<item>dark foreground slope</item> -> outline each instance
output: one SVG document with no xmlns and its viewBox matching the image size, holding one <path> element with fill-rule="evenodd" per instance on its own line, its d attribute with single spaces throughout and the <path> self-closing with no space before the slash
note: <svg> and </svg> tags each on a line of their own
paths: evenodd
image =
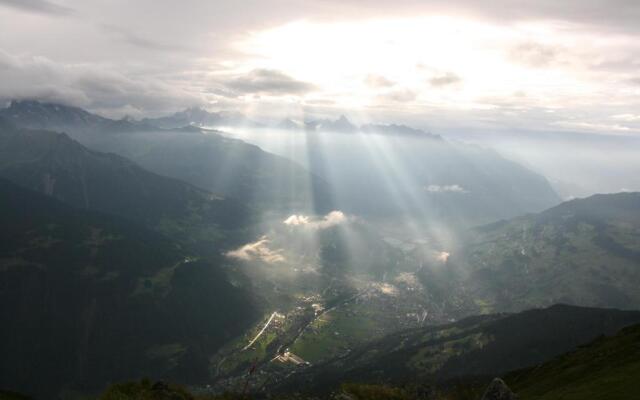
<svg viewBox="0 0 640 400">
<path fill-rule="evenodd" d="M 214 262 L 188 262 L 173 243 L 153 232 L 113 216 L 77 209 L 0 179 L 0 339 L 0 387 L 50 399 L 63 390 L 95 391 L 110 382 L 145 376 L 170 378 L 180 382 L 201 382 L 207 374 L 208 358 L 223 342 L 241 331 L 253 317 L 253 306 L 247 294 L 229 284 L 224 274 Z"/>
<path fill-rule="evenodd" d="M 513 390 L 524 400 L 534 399 L 541 400 L 561 399 L 566 400 L 580 400 L 584 399 L 601 400 L 619 400 L 640 398 L 640 329 L 640 325 L 635 325 L 624 329 L 612 337 L 602 337 L 574 351 L 555 358 L 541 365 L 528 369 L 507 374 L 505 379 Z"/>
<path fill-rule="evenodd" d="M 473 317 L 448 325 L 410 330 L 386 337 L 326 363 L 315 365 L 300 372 L 278 385 L 278 390 L 320 393 L 337 388 L 341 382 L 351 382 L 395 384 L 434 383 L 470 376 L 490 377 L 543 362 L 586 343 L 603 334 L 611 335 L 624 327 L 640 321 L 640 312 L 587 308 L 558 305 L 545 309 L 533 310 L 515 314 L 507 314 Z"/>
<path fill-rule="evenodd" d="M 640 390 L 637 384 L 640 374 L 640 325 L 635 324 L 607 337 L 601 336 L 587 344 L 549 359 L 530 368 L 507 373 L 502 377 L 521 400 L 549 400 L 553 399 L 578 400 L 586 399 L 605 400 L 622 400 L 639 398 Z M 101 400 L 144 399 L 160 400 L 169 399 L 199 400 L 263 398 L 267 395 L 275 399 L 334 399 L 339 398 L 357 400 L 481 400 L 487 386 L 492 379 L 490 375 L 485 377 L 467 376 L 447 381 L 410 380 L 405 385 L 371 384 L 341 382 L 339 386 L 331 387 L 331 394 L 297 394 L 285 393 L 280 395 L 264 391 L 256 395 L 246 396 L 235 394 L 211 395 L 198 390 L 195 394 L 180 386 L 159 382 L 154 383 L 148 380 L 114 384 L 101 395 Z M 559 336 L 565 338 L 565 331 L 560 329 Z M 18 397 L 7 397 L 8 400 L 21 399 Z"/>
</svg>

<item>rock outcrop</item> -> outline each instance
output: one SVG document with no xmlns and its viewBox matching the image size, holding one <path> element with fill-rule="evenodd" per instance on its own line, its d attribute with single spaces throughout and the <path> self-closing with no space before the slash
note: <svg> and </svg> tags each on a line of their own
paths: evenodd
<svg viewBox="0 0 640 400">
<path fill-rule="evenodd" d="M 518 398 L 510 389 L 502 379 L 498 378 L 494 378 L 493 380 L 487 388 L 481 399 L 482 400 L 517 400 Z"/>
</svg>

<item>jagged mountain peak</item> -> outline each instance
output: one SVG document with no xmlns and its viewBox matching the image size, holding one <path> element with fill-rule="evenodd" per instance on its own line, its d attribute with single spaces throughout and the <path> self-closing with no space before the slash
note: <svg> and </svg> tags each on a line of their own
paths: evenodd
<svg viewBox="0 0 640 400">
<path fill-rule="evenodd" d="M 82 138 L 88 134 L 99 134 L 107 132 L 122 132 L 141 131 L 153 129 L 157 129 L 126 116 L 118 120 L 107 118 L 90 112 L 78 107 L 56 103 L 44 102 L 37 100 L 13 100 L 7 108 L 0 110 L 0 116 L 23 128 L 63 131 L 78 139 Z"/>
<path fill-rule="evenodd" d="M 68 124 L 73 123 L 99 123 L 107 119 L 93 114 L 81 108 L 57 103 L 43 102 L 36 100 L 12 100 L 8 108 L 0 111 L 1 115 L 10 120 L 15 121 L 21 125 L 29 123 L 34 127 L 56 126 L 64 123 Z"/>
<path fill-rule="evenodd" d="M 201 106 L 194 106 L 167 116 L 156 118 L 151 118 L 143 119 L 142 122 L 148 124 L 161 128 L 172 129 L 181 128 L 187 126 L 221 126 L 229 124 L 232 125 L 248 125 L 255 126 L 256 124 L 248 119 L 242 113 L 235 111 L 219 111 L 213 112 L 208 110 Z"/>
<path fill-rule="evenodd" d="M 402 136 L 411 136 L 436 139 L 442 140 L 442 136 L 434 134 L 402 124 L 376 124 L 373 123 L 362 125 L 360 129 L 364 132 L 382 134 Z"/>
<path fill-rule="evenodd" d="M 341 116 L 334 120 L 329 119 L 325 119 L 311 122 L 312 123 L 307 125 L 314 126 L 316 130 L 324 131 L 337 132 L 353 132 L 358 130 L 358 127 L 351 122 L 345 115 L 339 115 Z"/>
</svg>

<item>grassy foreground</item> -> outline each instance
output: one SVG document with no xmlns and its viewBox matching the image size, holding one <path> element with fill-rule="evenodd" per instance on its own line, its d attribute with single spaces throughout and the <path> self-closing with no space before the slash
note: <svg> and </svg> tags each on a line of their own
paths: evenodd
<svg viewBox="0 0 640 400">
<path fill-rule="evenodd" d="M 623 400 L 640 398 L 640 323 L 624 329 L 614 336 L 599 338 L 589 344 L 534 367 L 509 373 L 503 377 L 511 389 L 518 395 L 520 400 Z M 467 381 L 462 380 L 439 387 L 421 385 L 419 382 L 412 386 L 400 387 L 366 384 L 343 384 L 338 390 L 327 398 L 346 400 L 415 400 L 419 399 L 438 400 L 479 400 L 488 382 L 482 381 Z M 269 396 L 265 394 L 246 396 L 238 394 L 205 395 L 195 394 L 179 385 L 144 380 L 114 384 L 104 391 L 96 400 L 235 400 L 260 398 L 283 399 L 310 399 L 316 397 L 292 394 Z M 27 400 L 29 399 L 16 393 L 0 391 L 0 400 Z"/>
</svg>

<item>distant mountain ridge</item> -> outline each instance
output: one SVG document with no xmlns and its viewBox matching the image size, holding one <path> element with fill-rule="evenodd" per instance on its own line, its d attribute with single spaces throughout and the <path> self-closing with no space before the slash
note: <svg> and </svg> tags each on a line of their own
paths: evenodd
<svg viewBox="0 0 640 400">
<path fill-rule="evenodd" d="M 225 230 L 237 230 L 246 227 L 251 218 L 251 211 L 237 200 L 229 200 L 183 182 L 155 174 L 116 154 L 102 153 L 88 149 L 63 133 L 15 128 L 8 123 L 0 124 L 0 176 L 23 186 L 50 196 L 74 206 L 121 216 L 170 233 L 174 228 L 182 232 L 200 226 L 211 231 L 216 227 Z"/>
<path fill-rule="evenodd" d="M 240 113 L 228 111 L 210 112 L 200 107 L 192 107 L 165 117 L 151 118 L 145 118 L 140 123 L 151 125 L 160 128 L 173 129 L 188 126 L 209 127 L 230 126 L 259 127 L 263 125 L 250 120 Z"/>
<path fill-rule="evenodd" d="M 358 127 L 342 116 L 336 120 L 325 119 L 303 124 L 314 129 L 314 134 L 305 135 L 305 148 L 300 152 L 285 151 L 276 156 L 244 142 L 228 138 L 215 131 L 199 129 L 198 125 L 222 121 L 221 125 L 241 123 L 248 129 L 260 129 L 238 113 L 211 113 L 203 109 L 193 108 L 156 121 L 162 128 L 154 127 L 151 119 L 140 122 L 128 120 L 114 121 L 76 108 L 34 101 L 14 102 L 0 114 L 19 126 L 63 131 L 90 149 L 119 154 L 156 173 L 178 179 L 215 193 L 235 198 L 257 209 L 290 214 L 301 211 L 325 214 L 333 209 L 364 216 L 384 219 L 401 217 L 415 221 L 431 221 L 453 226 L 467 226 L 542 210 L 561 202 L 545 178 L 489 150 L 447 141 L 436 135 L 400 125 L 369 124 Z M 296 126 L 296 122 L 288 120 L 287 126 Z M 368 140 L 369 133 L 376 135 L 375 140 Z M 309 173 L 295 163 L 308 167 Z M 330 140 L 323 137 L 326 132 Z"/>
<path fill-rule="evenodd" d="M 423 214 L 418 219 L 470 219 L 472 224 L 484 223 L 501 218 L 508 218 L 528 212 L 537 212 L 559 203 L 560 199 L 543 177 L 491 150 L 465 144 L 449 142 L 432 133 L 398 124 L 365 124 L 358 127 L 342 114 L 338 119 L 298 120 L 287 118 L 275 124 L 258 127 L 244 124 L 238 131 L 250 134 L 253 139 L 245 139 L 275 153 L 299 163 L 329 183 L 338 207 L 347 211 L 368 216 L 393 215 L 403 212 L 410 215 Z M 288 138 L 290 142 L 305 142 L 303 147 L 277 149 L 272 141 L 279 142 L 287 131 L 300 136 Z M 218 115 L 198 109 L 175 114 L 181 122 L 175 125 L 185 125 L 192 113 L 208 115 Z M 215 126 L 216 117 L 209 122 Z M 273 141 L 269 135 L 275 131 Z"/>
<path fill-rule="evenodd" d="M 315 210 L 326 212 L 332 210 L 331 197 L 326 182 L 291 161 L 263 151 L 259 148 L 241 141 L 226 138 L 213 131 L 204 131 L 192 126 L 179 129 L 165 129 L 126 119 L 118 121 L 94 115 L 78 108 L 35 101 L 13 101 L 9 107 L 0 111 L 0 118 L 4 118 L 19 127 L 65 132 L 71 137 L 90 149 L 120 155 L 155 173 L 181 180 L 208 191 L 238 200 L 259 210 L 286 212 Z"/>
<path fill-rule="evenodd" d="M 602 194 L 598 194 L 583 198 L 575 199 L 567 201 L 540 214 L 538 219 L 547 221 L 558 220 L 566 220 L 570 218 L 578 218 L 584 220 L 611 221 L 624 222 L 637 224 L 640 223 L 640 214 L 635 212 L 640 210 L 640 192 L 619 192 L 621 193 Z"/>
<path fill-rule="evenodd" d="M 369 123 L 358 126 L 353 124 L 346 116 L 342 115 L 334 120 L 329 119 L 313 120 L 306 121 L 302 126 L 284 121 L 280 126 L 287 129 L 302 129 L 309 131 L 343 133 L 359 133 L 374 134 L 394 136 L 410 136 L 422 138 L 427 138 L 441 140 L 442 138 L 438 135 L 433 134 L 420 129 L 413 128 L 406 125 L 396 124 L 391 124 Z"/>
<path fill-rule="evenodd" d="M 289 118 L 284 119 L 274 125 L 256 122 L 238 112 L 230 111 L 222 111 L 212 112 L 200 107 L 192 107 L 168 116 L 153 118 L 146 118 L 141 120 L 142 124 L 155 126 L 159 128 L 174 129 L 189 126 L 220 128 L 221 127 L 254 128 L 273 128 L 289 130 L 296 130 L 310 132 L 367 133 L 386 135 L 429 137 L 435 139 L 440 139 L 440 136 L 404 125 L 394 124 L 375 124 L 371 123 L 358 126 L 352 123 L 346 116 L 342 115 L 335 119 L 326 118 L 322 119 L 311 119 L 299 122 Z"/>
<path fill-rule="evenodd" d="M 26 128 L 39 129 L 69 133 L 73 136 L 79 132 L 86 134 L 105 132 L 127 132 L 156 129 L 156 127 L 127 118 L 118 120 L 106 118 L 89 112 L 81 108 L 55 103 L 50 103 L 33 100 L 13 100 L 6 109 L 0 109 L 0 116 L 15 125 Z"/>
<path fill-rule="evenodd" d="M 422 224 L 427 221 L 438 222 L 453 227 L 457 225 L 467 226 L 481 224 L 530 212 L 537 212 L 560 203 L 560 199 L 545 178 L 489 149 L 444 140 L 439 137 L 412 132 L 408 134 L 388 134 L 372 137 L 366 134 L 343 135 L 337 134 L 308 135 L 306 142 L 306 155 L 309 170 L 328 181 L 336 193 L 337 201 L 345 211 L 372 217 L 391 218 L 399 217 L 408 219 L 415 224 Z M 395 127 L 368 127 L 372 131 L 388 130 L 395 133 Z"/>
</svg>

